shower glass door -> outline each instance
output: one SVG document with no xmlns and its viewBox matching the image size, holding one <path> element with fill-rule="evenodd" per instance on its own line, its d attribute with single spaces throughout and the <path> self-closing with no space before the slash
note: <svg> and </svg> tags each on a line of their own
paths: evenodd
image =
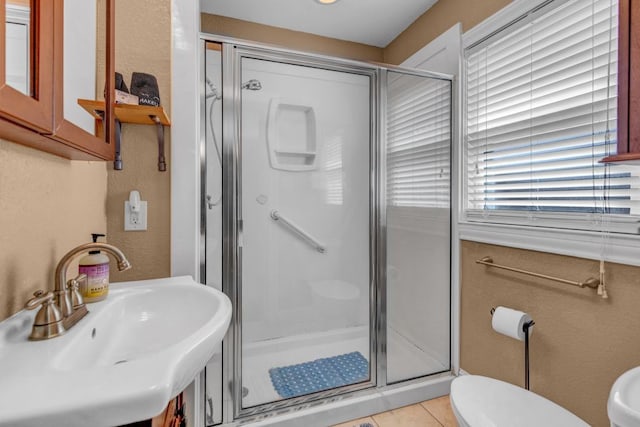
<svg viewBox="0 0 640 427">
<path fill-rule="evenodd" d="M 371 364 L 371 307 L 372 295 L 371 228 L 372 184 L 370 180 L 373 119 L 371 109 L 372 73 L 307 64 L 301 61 L 279 61 L 250 55 L 240 57 L 240 136 L 237 151 L 237 197 L 238 242 L 236 284 L 238 291 L 236 346 L 239 357 L 242 410 L 283 400 L 330 394 L 339 389 L 365 387 L 373 382 Z"/>
<path fill-rule="evenodd" d="M 387 322 L 386 326 L 387 358 L 387 383 L 394 383 L 450 370 L 450 229 L 451 207 L 450 201 L 451 183 L 451 80 L 393 71 L 387 71 L 386 76 L 386 287 Z"/>
</svg>

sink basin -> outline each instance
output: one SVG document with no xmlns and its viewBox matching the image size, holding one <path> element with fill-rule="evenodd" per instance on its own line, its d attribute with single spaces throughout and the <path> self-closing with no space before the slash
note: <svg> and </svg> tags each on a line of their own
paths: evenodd
<svg viewBox="0 0 640 427">
<path fill-rule="evenodd" d="M 104 301 L 88 304 L 89 314 L 62 336 L 44 341 L 27 341 L 36 310 L 20 312 L 0 323 L 0 426 L 112 426 L 148 419 L 160 413 L 171 399 L 188 386 L 212 356 L 216 346 L 222 339 L 230 323 L 231 307 L 229 299 L 221 292 L 197 283 L 189 276 L 116 283 L 110 285 L 109 297 Z"/>
<path fill-rule="evenodd" d="M 607 407 L 609 419 L 611 420 L 612 426 L 623 427 L 640 426 L 640 367 L 636 367 L 626 372 L 619 377 L 614 384 L 610 393 Z"/>
</svg>

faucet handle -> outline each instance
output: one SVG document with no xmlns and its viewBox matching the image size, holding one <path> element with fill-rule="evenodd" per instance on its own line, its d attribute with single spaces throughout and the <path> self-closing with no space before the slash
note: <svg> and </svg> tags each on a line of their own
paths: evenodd
<svg viewBox="0 0 640 427">
<path fill-rule="evenodd" d="M 67 288 L 71 295 L 71 301 L 74 312 L 79 307 L 85 304 L 81 293 L 79 289 L 87 286 L 87 275 L 83 273 L 79 275 L 74 279 L 70 279 L 67 283 Z"/>
<path fill-rule="evenodd" d="M 61 312 L 54 302 L 54 293 L 50 291 L 45 293 L 41 290 L 34 292 L 34 297 L 29 300 L 25 305 L 25 309 L 31 310 L 36 308 L 42 304 L 42 307 L 35 316 L 34 322 L 31 333 L 29 337 L 30 340 L 40 340 L 50 338 L 61 335 L 65 333 L 65 328 L 63 324 L 63 317 Z"/>
<path fill-rule="evenodd" d="M 45 292 L 41 290 L 37 290 L 37 291 L 33 293 L 34 297 L 28 300 L 24 307 L 24 308 L 28 310 L 32 310 L 36 308 L 42 304 L 49 303 L 54 299 L 54 294 L 50 291 L 45 293 Z"/>
</svg>

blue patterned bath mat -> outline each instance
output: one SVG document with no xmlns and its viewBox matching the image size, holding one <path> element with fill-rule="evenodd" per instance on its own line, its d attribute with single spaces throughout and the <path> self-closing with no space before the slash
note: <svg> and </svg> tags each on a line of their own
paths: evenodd
<svg viewBox="0 0 640 427">
<path fill-rule="evenodd" d="M 359 351 L 289 366 L 272 368 L 268 371 L 274 388 L 281 397 L 288 398 L 299 396 L 346 385 L 361 382 L 367 380 L 369 373 L 369 363 Z"/>
</svg>

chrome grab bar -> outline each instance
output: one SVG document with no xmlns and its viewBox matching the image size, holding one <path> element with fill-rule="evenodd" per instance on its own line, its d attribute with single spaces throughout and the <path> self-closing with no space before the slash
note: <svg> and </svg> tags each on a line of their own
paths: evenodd
<svg viewBox="0 0 640 427">
<path fill-rule="evenodd" d="M 304 231 L 298 226 L 285 218 L 276 210 L 272 210 L 270 213 L 271 218 L 275 221 L 278 221 L 297 234 L 305 241 L 309 244 L 320 253 L 326 253 L 326 247 L 320 243 L 313 237 Z"/>
</svg>

